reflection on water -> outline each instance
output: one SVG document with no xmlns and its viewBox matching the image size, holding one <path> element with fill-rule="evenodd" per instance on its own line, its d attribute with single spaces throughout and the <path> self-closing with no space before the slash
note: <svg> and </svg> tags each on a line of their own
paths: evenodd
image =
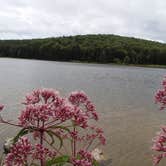
<svg viewBox="0 0 166 166">
<path fill-rule="evenodd" d="M 33 89 L 43 87 L 54 88 L 60 91 L 63 95 L 67 95 L 70 91 L 83 89 L 91 98 L 97 106 L 97 110 L 101 116 L 101 120 L 99 124 L 104 127 L 107 138 L 107 146 L 104 148 L 105 154 L 108 159 L 112 158 L 112 166 L 148 166 L 152 165 L 151 160 L 151 152 L 150 148 L 151 144 L 151 140 L 155 133 L 159 128 L 160 124 L 166 124 L 166 113 L 156 111 L 157 107 L 153 101 L 153 96 L 156 89 L 158 88 L 162 78 L 166 74 L 166 69 L 157 69 L 137 67 L 128 67 L 90 64 L 83 64 L 59 62 L 38 61 L 32 60 L 24 60 L 1 58 L 0 61 L 0 102 L 6 104 L 7 108 L 2 114 L 9 119 L 15 119 L 21 108 L 20 104 L 22 99 L 25 94 Z M 14 134 L 15 130 L 8 130 L 8 126 L 3 126 L 0 128 L 1 140 L 1 147 L 5 137 Z M 163 160 L 161 166 L 165 164 Z"/>
</svg>

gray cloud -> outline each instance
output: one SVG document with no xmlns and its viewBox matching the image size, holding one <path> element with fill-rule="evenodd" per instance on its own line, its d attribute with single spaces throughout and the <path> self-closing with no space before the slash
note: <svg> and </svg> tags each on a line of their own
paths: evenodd
<svg viewBox="0 0 166 166">
<path fill-rule="evenodd" d="M 132 36 L 166 42 L 166 1 L 164 0 L 104 0 L 0 0 L 0 39 L 35 38 L 57 36 L 67 35 L 86 34 L 96 34 L 100 33 L 109 34 L 116 34 L 128 36 Z"/>
</svg>

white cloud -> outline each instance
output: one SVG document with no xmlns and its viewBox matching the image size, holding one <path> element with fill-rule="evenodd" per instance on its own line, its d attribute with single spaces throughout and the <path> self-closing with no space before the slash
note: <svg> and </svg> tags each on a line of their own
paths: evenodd
<svg viewBox="0 0 166 166">
<path fill-rule="evenodd" d="M 166 22 L 166 1 L 164 0 L 115 0 L 48 0 L 0 0 L 0 39 L 19 38 L 34 38 L 47 37 L 67 35 L 100 33 L 111 34 L 115 34 L 139 37 L 140 38 L 145 38 L 155 40 L 166 41 L 166 28 L 165 30 Z"/>
</svg>

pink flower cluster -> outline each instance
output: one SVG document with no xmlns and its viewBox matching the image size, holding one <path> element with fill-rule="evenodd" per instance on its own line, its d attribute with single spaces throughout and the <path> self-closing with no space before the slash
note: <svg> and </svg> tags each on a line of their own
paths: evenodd
<svg viewBox="0 0 166 166">
<path fill-rule="evenodd" d="M 162 110 L 166 108 L 166 78 L 165 76 L 162 82 L 162 89 L 159 89 L 155 95 L 155 102 L 159 104 L 160 106 L 160 110 Z"/>
<path fill-rule="evenodd" d="M 5 159 L 4 165 L 7 166 L 23 166 L 28 164 L 27 160 L 38 160 L 42 159 L 46 160 L 47 159 L 55 156 L 57 154 L 53 151 L 48 150 L 50 149 L 44 147 L 40 144 L 36 144 L 35 146 L 32 145 L 27 137 L 21 137 L 18 141 L 18 142 L 13 145 L 10 150 L 10 153 L 8 153 Z"/>
<path fill-rule="evenodd" d="M 157 165 L 160 161 L 162 158 L 166 157 L 166 126 L 162 126 L 164 127 L 161 127 L 161 131 L 157 133 L 157 136 L 153 139 L 153 143 L 152 150 L 159 152 L 160 152 L 160 154 L 154 155 L 153 159 L 154 165 Z"/>
<path fill-rule="evenodd" d="M 19 139 L 19 141 L 15 144 L 13 146 L 10 151 L 10 153 L 8 153 L 5 159 L 5 166 L 13 166 L 13 165 L 17 166 L 26 165 L 25 161 L 26 162 L 28 158 L 28 157 L 31 153 L 32 149 L 32 146 L 29 141 L 27 137 L 23 137 Z"/>
<path fill-rule="evenodd" d="M 88 121 L 89 119 L 93 119 L 97 121 L 98 119 L 98 115 L 97 115 L 95 106 L 93 104 L 88 98 L 84 92 L 80 91 L 81 92 L 72 92 L 69 97 L 68 99 L 70 103 L 74 106 L 73 118 L 72 119 L 75 124 L 80 126 L 80 127 L 84 128 L 88 127 Z"/>
<path fill-rule="evenodd" d="M 106 143 L 106 141 L 103 130 L 102 129 L 97 127 L 91 126 L 90 128 L 92 132 L 91 134 L 87 134 L 86 137 L 86 141 L 92 141 L 97 138 L 98 139 L 100 144 L 103 145 L 107 144 Z"/>
<path fill-rule="evenodd" d="M 57 155 L 58 156 L 63 154 L 65 148 L 63 142 L 67 140 L 70 142 L 71 146 L 66 148 L 71 148 L 71 154 L 67 154 L 71 160 L 70 162 L 75 166 L 93 166 L 94 159 L 91 153 L 90 148 L 95 141 L 95 147 L 99 145 L 105 145 L 106 141 L 102 129 L 97 127 L 92 127 L 90 121 L 92 120 L 97 121 L 98 117 L 95 106 L 90 100 L 85 93 L 81 91 L 77 91 L 73 92 L 67 97 L 61 97 L 58 91 L 51 89 L 38 89 L 27 95 L 24 102 L 23 101 L 24 107 L 18 119 L 18 124 L 13 124 L 5 120 L 0 116 L 2 124 L 4 123 L 20 127 L 22 128 L 22 132 L 26 134 L 32 134 L 34 141 L 38 141 L 35 145 L 31 144 L 27 137 L 24 136 L 19 138 L 17 142 L 13 144 L 5 158 L 5 166 L 10 166 L 14 165 L 18 166 L 29 165 L 28 158 L 39 161 L 41 166 L 44 166 L 46 160 L 53 157 Z M 61 144 L 59 149 L 52 145 L 56 142 L 56 138 Z M 44 144 L 48 144 L 49 148 L 43 147 Z M 0 105 L 0 112 L 3 108 L 3 105 Z M 62 146 L 64 149 L 60 150 Z M 79 146 L 83 144 L 83 147 Z M 54 149 L 53 151 L 49 149 Z"/>
<path fill-rule="evenodd" d="M 156 137 L 153 139 L 153 143 L 152 150 L 156 151 L 157 152 L 159 152 L 159 154 L 157 153 L 157 154 L 153 156 L 153 161 L 154 165 L 157 165 L 160 161 L 161 159 L 166 157 L 166 126 L 162 126 L 164 127 L 161 127 L 161 131 L 157 133 Z M 160 110 L 162 110 L 166 108 L 166 78 L 165 76 L 162 82 L 162 89 L 159 89 L 155 95 L 155 102 L 160 105 Z"/>
<path fill-rule="evenodd" d="M 69 119 L 73 121 L 75 124 L 80 126 L 81 127 L 86 128 L 88 125 L 88 120 L 91 119 L 98 120 L 98 116 L 96 112 L 95 107 L 92 103 L 88 98 L 84 92 L 74 92 L 70 94 L 68 98 L 64 98 L 60 97 L 59 92 L 55 91 L 51 89 L 42 89 L 40 90 L 36 90 L 34 91 L 30 94 L 26 96 L 26 100 L 23 103 L 25 104 L 25 108 L 22 112 L 19 118 L 19 124 L 25 127 L 31 126 L 36 127 L 43 127 L 43 124 L 48 127 L 47 125 L 50 124 L 64 122 Z"/>
<path fill-rule="evenodd" d="M 26 96 L 26 100 L 22 103 L 25 104 L 25 108 L 22 112 L 19 118 L 19 124 L 25 127 L 31 126 L 39 128 L 39 127 L 43 127 L 43 124 L 52 120 L 52 121 L 61 120 L 62 118 L 63 117 L 59 115 L 61 114 L 57 112 L 61 112 L 61 110 L 68 112 L 70 110 L 66 109 L 63 108 L 65 108 L 67 104 L 64 99 L 59 96 L 59 92 L 56 91 L 51 89 L 38 89 L 40 90 L 36 90 Z"/>
<path fill-rule="evenodd" d="M 93 166 L 94 159 L 90 152 L 84 150 L 80 150 L 77 154 L 77 157 L 76 158 L 72 158 L 72 164 L 75 166 Z"/>
<path fill-rule="evenodd" d="M 57 153 L 54 151 L 50 151 L 48 148 L 44 147 L 42 147 L 44 146 L 40 144 L 36 144 L 34 148 L 34 150 L 32 154 L 33 154 L 32 157 L 34 159 L 41 160 L 42 159 L 46 160 L 47 158 L 51 158 L 55 156 L 56 156 Z"/>
</svg>

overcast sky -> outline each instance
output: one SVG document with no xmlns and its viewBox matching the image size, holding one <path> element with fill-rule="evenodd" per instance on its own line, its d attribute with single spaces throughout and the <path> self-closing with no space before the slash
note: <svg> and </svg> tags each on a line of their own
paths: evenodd
<svg viewBox="0 0 166 166">
<path fill-rule="evenodd" d="M 52 37 L 54 36 L 86 34 L 115 34 L 127 36 L 132 36 L 142 38 L 149 39 L 166 42 L 166 0 L 0 0 L 0 39 L 11 39 L 34 38 Z"/>
</svg>

